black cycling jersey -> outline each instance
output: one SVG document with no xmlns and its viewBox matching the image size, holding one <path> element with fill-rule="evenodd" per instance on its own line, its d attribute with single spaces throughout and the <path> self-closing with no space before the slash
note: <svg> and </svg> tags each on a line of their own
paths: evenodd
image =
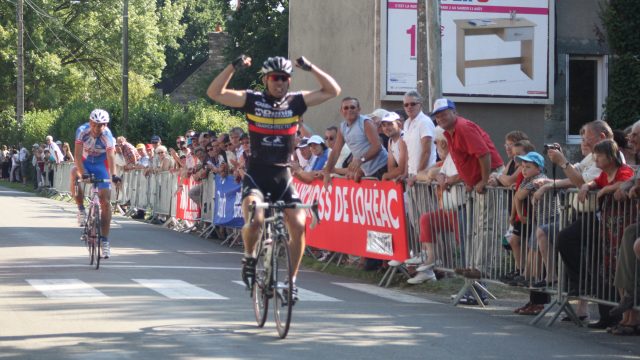
<svg viewBox="0 0 640 360">
<path fill-rule="evenodd" d="M 251 152 L 248 166 L 250 170 L 252 163 L 265 165 L 286 166 L 294 149 L 294 141 L 301 115 L 307 110 L 302 94 L 298 92 L 289 93 L 281 100 L 274 99 L 264 93 L 246 90 L 246 103 L 241 110 L 245 113 L 248 124 Z"/>
</svg>

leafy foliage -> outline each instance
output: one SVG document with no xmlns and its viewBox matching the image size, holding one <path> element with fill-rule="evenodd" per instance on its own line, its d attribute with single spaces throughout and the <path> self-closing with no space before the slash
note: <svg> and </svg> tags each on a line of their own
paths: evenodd
<svg viewBox="0 0 640 360">
<path fill-rule="evenodd" d="M 237 73 L 232 80 L 231 85 L 238 88 L 249 88 L 261 83 L 259 73 L 263 61 L 270 56 L 288 56 L 288 40 L 289 4 L 288 0 L 243 0 L 239 9 L 233 13 L 231 20 L 227 22 L 227 30 L 233 39 L 224 54 L 230 63 L 242 53 L 252 57 L 253 61 L 250 68 Z"/>
<path fill-rule="evenodd" d="M 107 98 L 119 99 L 121 95 L 121 57 L 122 2 L 107 0 L 83 0 L 78 3 L 73 3 L 67 0 L 26 0 L 24 8 L 25 40 L 25 106 L 27 110 L 36 109 L 56 108 L 77 100 L 99 100 Z M 130 86 L 134 89 L 148 89 L 159 80 L 162 70 L 166 64 L 164 52 L 166 48 L 177 47 L 177 39 L 183 36 L 186 25 L 180 23 L 185 6 L 183 1 L 164 0 L 160 6 L 155 0 L 129 0 L 129 20 Z M 7 95 L 0 99 L 0 106 L 15 104 L 15 72 L 16 48 L 15 1 L 2 1 L 0 6 L 0 86 Z"/>
<path fill-rule="evenodd" d="M 184 35 L 176 39 L 176 46 L 166 47 L 165 52 L 167 64 L 163 71 L 160 86 L 166 93 L 170 92 L 183 81 L 185 77 L 209 57 L 208 33 L 215 30 L 215 24 L 225 24 L 225 16 L 229 11 L 228 0 L 184 0 L 179 3 L 184 5 L 183 17 L 178 21 L 185 26 Z M 164 1 L 159 0 L 159 4 Z"/>
<path fill-rule="evenodd" d="M 640 11 L 640 2 L 636 0 L 612 0 L 602 5 L 602 19 L 605 26 L 610 47 L 614 56 L 611 66 L 612 70 L 609 77 L 609 93 L 606 104 L 607 120 L 613 128 L 623 128 L 640 119 L 640 38 L 637 34 L 640 30 L 640 19 L 637 15 Z"/>
<path fill-rule="evenodd" d="M 129 124 L 127 134 L 128 140 L 133 143 L 149 143 L 151 135 L 158 135 L 166 141 L 174 138 L 190 129 L 198 131 L 213 130 L 219 132 L 226 132 L 233 127 L 238 126 L 246 129 L 246 123 L 240 115 L 210 104 L 203 100 L 191 103 L 185 106 L 171 102 L 168 97 L 153 94 L 133 104 L 129 113 Z M 110 113 L 111 122 L 109 126 L 115 136 L 122 134 L 122 116 L 120 102 L 107 99 L 99 102 L 78 100 L 67 105 L 61 110 L 38 110 L 27 112 L 25 116 L 23 128 L 19 129 L 15 120 L 15 110 L 10 108 L 0 113 L 0 126 L 3 130 L 0 134 L 0 144 L 15 144 L 24 139 L 25 143 L 42 142 L 45 136 L 49 134 L 62 141 L 73 142 L 77 127 L 88 121 L 88 114 L 95 108 L 102 108 Z"/>
</svg>

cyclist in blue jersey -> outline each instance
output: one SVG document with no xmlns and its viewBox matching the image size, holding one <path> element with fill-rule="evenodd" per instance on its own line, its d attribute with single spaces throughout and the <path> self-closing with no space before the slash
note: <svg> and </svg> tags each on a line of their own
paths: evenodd
<svg viewBox="0 0 640 360">
<path fill-rule="evenodd" d="M 301 202 L 293 185 L 289 165 L 294 149 L 294 139 L 304 113 L 308 107 L 320 104 L 339 95 L 341 88 L 333 78 L 303 57 L 296 60 L 296 66 L 313 74 L 320 85 L 319 89 L 311 91 L 288 92 L 291 82 L 292 62 L 284 57 L 270 57 L 263 64 L 261 71 L 265 90 L 261 92 L 250 90 L 235 90 L 227 87 L 235 71 L 251 66 L 251 58 L 242 54 L 224 69 L 212 82 L 207 91 L 207 95 L 215 101 L 224 105 L 240 109 L 245 113 L 248 124 L 251 154 L 246 165 L 247 168 L 242 187 L 242 208 L 245 218 L 245 224 L 242 231 L 245 252 L 243 261 L 242 277 L 249 288 L 255 279 L 256 261 L 254 251 L 256 243 L 260 237 L 265 215 L 262 210 L 256 211 L 253 222 L 249 222 L 249 207 L 251 203 L 264 201 L 262 195 L 271 193 L 271 201 Z M 290 237 L 289 244 L 293 269 L 293 298 L 297 301 L 297 289 L 295 282 L 298 269 L 304 250 L 305 212 L 301 209 L 285 209 L 285 217 Z"/>
<path fill-rule="evenodd" d="M 81 187 L 78 187 L 78 192 L 74 191 L 76 180 L 84 174 L 93 174 L 96 179 L 111 180 L 114 184 L 122 181 L 115 173 L 115 154 L 114 150 L 115 140 L 110 130 L 107 126 L 109 122 L 109 115 L 105 110 L 95 109 L 90 113 L 89 122 L 82 125 L 76 130 L 75 147 L 74 155 L 75 159 L 75 167 L 71 170 L 72 184 L 72 193 L 78 207 L 78 221 L 82 227 L 86 216 L 84 205 L 84 198 Z M 110 227 L 111 216 L 110 193 L 111 182 L 98 183 L 101 211 L 101 238 L 104 258 L 110 258 L 110 244 L 108 239 Z"/>
</svg>

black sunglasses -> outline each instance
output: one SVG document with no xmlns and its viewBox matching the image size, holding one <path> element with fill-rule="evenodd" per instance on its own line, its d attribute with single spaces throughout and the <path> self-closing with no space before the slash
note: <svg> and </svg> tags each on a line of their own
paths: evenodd
<svg viewBox="0 0 640 360">
<path fill-rule="evenodd" d="M 403 106 L 406 107 L 412 107 L 417 105 L 419 103 L 414 102 L 410 102 L 408 103 L 404 103 Z"/>
<path fill-rule="evenodd" d="M 289 80 L 289 76 L 280 74 L 272 74 L 267 77 L 272 81 L 281 81 L 285 82 Z"/>
</svg>

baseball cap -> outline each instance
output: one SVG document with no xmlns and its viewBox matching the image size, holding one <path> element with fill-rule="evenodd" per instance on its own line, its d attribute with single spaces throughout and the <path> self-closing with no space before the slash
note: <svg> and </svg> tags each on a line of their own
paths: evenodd
<svg viewBox="0 0 640 360">
<path fill-rule="evenodd" d="M 153 145 L 151 144 L 146 144 L 146 149 L 149 150 L 153 149 Z"/>
<path fill-rule="evenodd" d="M 392 122 L 397 120 L 401 118 L 400 117 L 397 113 L 393 112 L 389 112 L 383 117 L 382 117 L 381 121 L 386 122 Z"/>
<path fill-rule="evenodd" d="M 35 147 L 33 148 L 38 147 L 41 146 L 37 143 L 34 143 L 32 147 Z"/>
<path fill-rule="evenodd" d="M 539 168 L 544 168 L 544 159 L 542 155 L 536 152 L 530 152 L 525 155 L 523 155 L 517 156 L 517 159 L 523 161 L 532 163 L 536 164 Z"/>
<path fill-rule="evenodd" d="M 372 113 L 367 115 L 366 117 L 370 118 L 377 117 L 381 119 L 386 115 L 387 115 L 388 111 L 384 110 L 386 109 L 379 108 L 375 110 Z"/>
<path fill-rule="evenodd" d="M 431 114 L 432 116 L 442 111 L 449 109 L 455 110 L 455 106 L 454 102 L 448 99 L 444 98 L 441 98 L 434 101 L 433 110 Z"/>
<path fill-rule="evenodd" d="M 141 143 L 140 143 L 136 145 L 136 149 L 145 149 L 145 145 Z"/>
<path fill-rule="evenodd" d="M 314 135 L 309 138 L 307 143 L 310 144 L 324 144 L 324 140 L 318 135 Z"/>
<path fill-rule="evenodd" d="M 308 146 L 309 139 L 305 137 L 301 139 L 296 147 L 297 148 L 303 148 L 307 146 Z"/>
<path fill-rule="evenodd" d="M 59 140 L 58 139 L 55 143 L 58 145 L 62 145 L 62 142 Z"/>
<path fill-rule="evenodd" d="M 159 143 L 161 140 L 161 138 L 157 135 L 153 135 L 150 140 L 151 143 Z"/>
</svg>

